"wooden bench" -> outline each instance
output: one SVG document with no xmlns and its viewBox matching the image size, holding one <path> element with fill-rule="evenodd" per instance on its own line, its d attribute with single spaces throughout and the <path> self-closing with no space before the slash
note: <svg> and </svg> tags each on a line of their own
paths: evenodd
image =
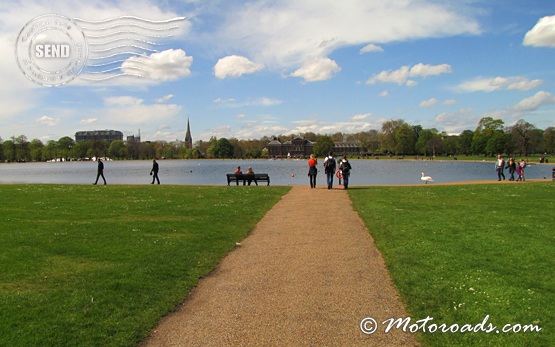
<svg viewBox="0 0 555 347">
<path fill-rule="evenodd" d="M 267 182 L 267 185 L 270 185 L 270 179 L 268 174 L 227 174 L 227 182 L 229 186 L 231 182 L 236 182 L 237 185 L 239 185 L 239 181 L 243 181 L 243 185 L 246 185 L 247 182 L 249 186 L 254 180 L 254 182 L 258 187 L 258 181 L 263 181 Z"/>
</svg>

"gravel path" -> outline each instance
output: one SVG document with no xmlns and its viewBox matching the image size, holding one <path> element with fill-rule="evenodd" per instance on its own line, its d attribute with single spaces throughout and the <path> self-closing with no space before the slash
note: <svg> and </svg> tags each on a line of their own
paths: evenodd
<svg viewBox="0 0 555 347">
<path fill-rule="evenodd" d="M 163 319 L 142 346 L 409 346 L 417 344 L 414 335 L 397 330 L 385 334 L 383 325 L 372 335 L 364 335 L 360 329 L 361 319 L 371 316 L 378 322 L 407 315 L 387 271 L 382 257 L 359 216 L 353 209 L 348 193 L 338 188 L 332 189 L 295 186 L 262 219 L 248 237 L 222 260 L 215 270 L 202 280 L 177 310 Z"/>
</svg>

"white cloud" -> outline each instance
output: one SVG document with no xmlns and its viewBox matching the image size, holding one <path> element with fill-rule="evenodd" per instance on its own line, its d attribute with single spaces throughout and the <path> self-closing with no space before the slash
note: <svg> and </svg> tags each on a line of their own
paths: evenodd
<svg viewBox="0 0 555 347">
<path fill-rule="evenodd" d="M 446 73 L 451 73 L 453 68 L 448 64 L 434 65 L 436 66 L 420 63 L 413 66 L 410 70 L 410 77 L 420 77 L 435 76 Z"/>
<path fill-rule="evenodd" d="M 224 99 L 220 98 L 215 99 L 213 102 L 221 107 L 235 108 L 253 106 L 272 106 L 281 104 L 282 102 L 281 100 L 265 97 L 261 97 L 259 98 L 249 98 L 242 102 L 238 102 L 233 98 Z"/>
<path fill-rule="evenodd" d="M 431 107 L 437 104 L 437 99 L 433 98 L 431 98 L 431 99 L 420 102 L 419 106 L 422 107 Z"/>
<path fill-rule="evenodd" d="M 442 104 L 448 106 L 454 105 L 458 102 L 454 99 L 449 99 L 445 100 Z"/>
<path fill-rule="evenodd" d="M 315 118 L 300 120 L 294 122 L 295 126 L 283 134 L 295 134 L 307 132 L 311 132 L 323 134 L 330 134 L 338 132 L 351 133 L 366 131 L 376 127 L 376 124 L 364 120 L 368 118 L 372 114 L 368 114 L 352 116 L 349 121 L 342 121 L 330 123 L 321 121 Z"/>
<path fill-rule="evenodd" d="M 475 91 L 491 92 L 501 90 L 514 90 L 527 91 L 537 87 L 542 84 L 542 80 L 537 79 L 533 80 L 529 80 L 528 78 L 520 76 L 514 77 L 504 77 L 482 78 L 478 78 L 466 81 L 455 87 L 455 90 L 465 92 L 477 92 Z"/>
<path fill-rule="evenodd" d="M 260 71 L 264 69 L 264 65 L 255 63 L 248 59 L 242 56 L 232 55 L 219 59 L 214 68 L 214 74 L 217 78 L 224 79 L 228 77 L 239 77 L 245 74 L 252 74 Z"/>
<path fill-rule="evenodd" d="M 127 126 L 129 124 L 135 125 L 140 124 L 148 124 L 154 122 L 158 122 L 176 116 L 181 110 L 181 106 L 174 104 L 145 104 L 143 99 L 130 96 L 120 96 L 116 97 L 109 97 L 105 98 L 104 103 L 107 106 L 101 112 L 105 119 L 109 119 L 111 123 L 120 124 Z M 103 117 L 99 115 L 98 118 Z"/>
<path fill-rule="evenodd" d="M 36 122 L 42 125 L 50 126 L 54 126 L 60 123 L 60 118 L 54 118 L 47 116 L 43 116 L 37 119 L 36 118 Z"/>
<path fill-rule="evenodd" d="M 451 73 L 452 69 L 449 64 L 431 65 L 419 63 L 411 67 L 407 66 L 403 66 L 396 70 L 384 70 L 368 79 L 366 83 L 369 84 L 375 84 L 379 82 L 384 83 L 395 83 L 401 85 L 405 85 L 410 87 L 414 86 L 418 83 L 411 78 L 415 78 L 420 77 L 425 78 L 429 76 L 435 76 L 446 73 Z"/>
<path fill-rule="evenodd" d="M 382 71 L 371 78 L 367 81 L 367 84 L 374 84 L 378 82 L 389 83 L 396 83 L 400 85 L 406 84 L 409 74 L 409 66 L 404 66 L 394 71 L 388 70 L 390 71 Z"/>
<path fill-rule="evenodd" d="M 186 52 L 181 49 L 170 49 L 157 53 L 153 53 L 147 57 L 132 57 L 125 60 L 122 64 L 122 71 L 126 73 L 136 73 L 136 69 L 140 69 L 142 76 L 147 79 L 155 81 L 171 81 L 176 80 L 182 77 L 189 76 L 191 72 L 190 68 L 194 58 L 187 56 Z"/>
<path fill-rule="evenodd" d="M 341 68 L 337 64 L 336 62 L 328 58 L 319 58 L 315 59 L 312 59 L 308 61 L 300 68 L 291 74 L 291 76 L 296 77 L 301 77 L 307 82 L 313 82 L 326 80 L 332 78 L 334 74 L 340 72 Z"/>
<path fill-rule="evenodd" d="M 258 125 L 250 123 L 235 132 L 233 136 L 242 139 L 258 139 L 262 136 L 264 136 L 260 134 L 265 134 L 268 136 L 281 134 L 285 134 L 287 132 L 287 128 L 277 125 L 269 124 L 258 124 Z"/>
<path fill-rule="evenodd" d="M 360 54 L 368 53 L 381 52 L 384 50 L 381 47 L 374 44 L 368 44 L 359 51 Z"/>
<path fill-rule="evenodd" d="M 352 121 L 360 121 L 369 117 L 370 115 L 371 117 L 371 113 L 368 113 L 364 114 L 359 114 L 352 117 L 351 118 Z"/>
<path fill-rule="evenodd" d="M 379 95 L 379 96 L 384 97 L 385 97 L 389 96 L 389 91 L 387 90 L 382 91 Z"/>
<path fill-rule="evenodd" d="M 555 47 L 555 16 L 547 16 L 540 19 L 534 27 L 529 31 L 526 34 L 522 43 L 527 46 L 544 47 Z"/>
<path fill-rule="evenodd" d="M 86 125 L 94 123 L 99 119 L 97 118 L 88 118 L 80 120 L 80 122 L 81 124 Z"/>
<path fill-rule="evenodd" d="M 474 115 L 472 109 L 461 109 L 455 112 L 449 112 L 438 114 L 433 120 L 432 126 L 438 129 L 444 129 L 447 133 L 452 134 L 458 134 L 467 129 L 474 130 L 479 119 L 478 117 Z"/>
<path fill-rule="evenodd" d="M 175 96 L 173 94 L 169 94 L 167 95 L 157 99 L 156 100 L 157 103 L 163 103 L 169 100 Z"/>
<path fill-rule="evenodd" d="M 109 106 L 128 106 L 139 105 L 143 104 L 143 100 L 142 99 L 131 96 L 119 96 L 117 97 L 108 97 L 104 99 L 104 103 Z"/>
<path fill-rule="evenodd" d="M 526 98 L 521 101 L 517 104 L 512 107 L 513 110 L 520 111 L 534 111 L 541 107 L 541 106 L 551 104 L 555 104 L 555 96 L 548 92 L 542 91 L 538 91 L 534 96 Z"/>
<path fill-rule="evenodd" d="M 469 5 L 462 3 L 453 6 L 450 2 L 444 3 L 428 0 L 411 1 L 403 0 L 376 1 L 362 0 L 346 0 L 342 1 L 330 0 L 276 0 L 272 1 L 252 1 L 229 9 L 215 36 L 222 51 L 231 51 L 242 52 L 267 66 L 278 69 L 302 66 L 311 58 L 327 56 L 337 48 L 362 45 L 369 42 L 382 43 L 432 37 L 445 37 L 463 34 L 480 34 L 480 27 L 476 20 L 470 16 Z"/>
<path fill-rule="evenodd" d="M 213 101 L 213 102 L 217 104 L 224 104 L 231 103 L 235 102 L 235 99 L 233 98 L 224 99 L 220 98 L 218 98 Z"/>
<path fill-rule="evenodd" d="M 264 97 L 259 99 L 258 103 L 263 106 L 271 106 L 281 104 L 281 102 L 280 100 Z"/>
</svg>

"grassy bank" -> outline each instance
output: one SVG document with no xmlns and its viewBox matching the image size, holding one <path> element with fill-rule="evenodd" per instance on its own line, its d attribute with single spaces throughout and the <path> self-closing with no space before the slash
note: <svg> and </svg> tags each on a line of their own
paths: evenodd
<svg viewBox="0 0 555 347">
<path fill-rule="evenodd" d="M 283 187 L 104 186 L 49 185 L 0 185 L 0 239 L 0 346 L 133 346 L 147 335 L 159 318 L 174 308 L 197 282 L 198 278 L 209 272 L 226 253 L 249 232 L 268 209 L 272 207 L 289 188 Z"/>
<path fill-rule="evenodd" d="M 386 261 L 387 265 L 412 317 L 416 320 L 433 317 L 432 323 L 452 325 L 480 324 L 488 314 L 489 322 L 501 329 L 505 324 L 536 325 L 542 328 L 542 332 L 492 333 L 421 333 L 420 338 L 425 346 L 464 346 L 475 345 L 510 346 L 551 346 L 555 340 L 555 280 L 553 276 L 555 265 L 555 185 L 551 183 L 528 183 L 505 185 L 431 186 L 407 187 L 374 187 L 354 188 L 349 191 L 355 206 L 366 223 Z"/>
</svg>

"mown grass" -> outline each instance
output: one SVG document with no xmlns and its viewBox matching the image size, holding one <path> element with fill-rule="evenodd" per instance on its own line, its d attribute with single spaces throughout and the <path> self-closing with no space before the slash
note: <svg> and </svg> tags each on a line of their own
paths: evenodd
<svg viewBox="0 0 555 347">
<path fill-rule="evenodd" d="M 363 187 L 350 189 L 349 193 L 356 208 L 368 227 L 385 259 L 388 267 L 414 322 L 429 316 L 434 319 L 430 323 L 453 325 L 478 324 L 489 314 L 488 324 L 492 323 L 500 329 L 506 324 L 537 325 L 543 329 L 539 332 L 501 333 L 494 332 L 462 333 L 420 333 L 419 338 L 425 346 L 463 346 L 478 345 L 501 346 L 552 346 L 555 342 L 555 222 L 555 185 L 551 183 L 527 183 L 523 184 L 393 187 Z"/>
<path fill-rule="evenodd" d="M 207 274 L 236 243 L 245 237 L 267 210 L 271 208 L 289 188 L 283 187 L 104 186 L 49 185 L 2 185 L 0 191 L 0 346 L 133 346 L 145 338 L 161 316 L 173 310 L 203 275 Z"/>
</svg>

